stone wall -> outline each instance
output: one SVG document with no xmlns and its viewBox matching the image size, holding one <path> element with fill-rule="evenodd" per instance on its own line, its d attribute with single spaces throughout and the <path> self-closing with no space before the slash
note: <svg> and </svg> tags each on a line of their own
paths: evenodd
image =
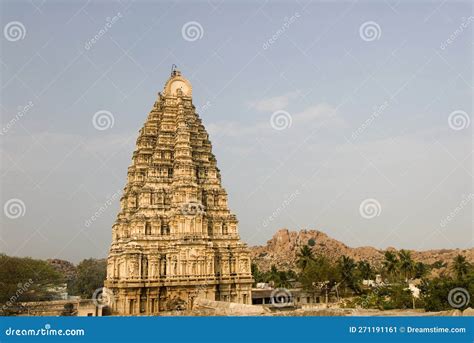
<svg viewBox="0 0 474 343">
<path fill-rule="evenodd" d="M 249 305 L 237 303 L 233 303 L 220 301 L 215 301 L 207 299 L 201 298 L 196 298 L 194 301 L 194 309 L 199 310 L 213 310 L 213 315 L 217 315 L 234 316 L 252 316 L 265 315 L 269 311 L 262 306 L 258 305 Z"/>
<path fill-rule="evenodd" d="M 19 307 L 22 310 L 17 314 L 20 316 L 60 316 L 64 315 L 77 316 L 102 316 L 102 307 L 96 306 L 92 300 L 56 300 L 52 301 L 26 302 L 19 303 Z M 65 305 L 72 304 L 71 312 L 67 312 L 65 306 Z"/>
</svg>

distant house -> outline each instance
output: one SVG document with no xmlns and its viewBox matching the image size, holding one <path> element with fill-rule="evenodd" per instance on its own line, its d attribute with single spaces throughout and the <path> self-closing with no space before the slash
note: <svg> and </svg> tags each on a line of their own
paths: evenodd
<svg viewBox="0 0 474 343">
<path fill-rule="evenodd" d="M 50 296 L 52 300 L 67 300 L 68 298 L 67 283 L 63 283 L 63 284 L 47 287 L 47 291 Z"/>
</svg>

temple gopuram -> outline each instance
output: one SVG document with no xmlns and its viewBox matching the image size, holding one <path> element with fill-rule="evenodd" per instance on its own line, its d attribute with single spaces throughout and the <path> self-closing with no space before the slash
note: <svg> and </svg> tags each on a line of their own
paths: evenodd
<svg viewBox="0 0 474 343">
<path fill-rule="evenodd" d="M 120 210 L 112 229 L 112 241 L 108 257 L 105 287 L 110 293 L 112 312 L 119 315 L 153 315 L 163 311 L 192 310 L 194 299 L 198 297 L 213 300 L 246 304 L 251 304 L 251 289 L 252 283 L 250 255 L 247 246 L 239 240 L 236 216 L 229 211 L 226 192 L 221 183 L 221 177 L 208 135 L 192 102 L 192 85 L 174 68 L 170 76 L 139 133 L 128 172 L 126 185 L 120 201 Z"/>
</svg>

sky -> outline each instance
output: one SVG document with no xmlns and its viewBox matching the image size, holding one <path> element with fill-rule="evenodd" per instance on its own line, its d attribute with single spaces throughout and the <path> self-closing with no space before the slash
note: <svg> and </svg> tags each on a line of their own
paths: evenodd
<svg viewBox="0 0 474 343">
<path fill-rule="evenodd" d="M 279 229 L 317 229 L 351 246 L 395 247 L 412 249 L 465 248 L 473 247 L 472 186 L 472 52 L 474 19 L 471 2 L 419 1 L 276 1 L 30 1 L 1 1 L 1 51 L 0 200 L 0 251 L 9 255 L 67 259 L 74 262 L 91 257 L 106 257 L 111 240 L 111 230 L 138 133 L 169 75 L 173 63 L 193 85 L 193 102 L 208 131 L 229 198 L 230 209 L 238 216 L 241 239 L 250 245 L 264 244 Z"/>
</svg>

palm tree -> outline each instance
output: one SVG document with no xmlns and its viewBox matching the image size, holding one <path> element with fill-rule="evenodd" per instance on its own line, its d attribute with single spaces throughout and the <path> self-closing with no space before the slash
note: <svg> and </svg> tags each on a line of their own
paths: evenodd
<svg viewBox="0 0 474 343">
<path fill-rule="evenodd" d="M 357 285 L 357 279 L 355 275 L 356 264 L 354 260 L 351 258 L 343 255 L 339 260 L 338 265 L 342 280 L 341 283 L 345 285 L 357 293 L 359 289 Z"/>
<path fill-rule="evenodd" d="M 365 261 L 359 261 L 357 265 L 357 268 L 361 276 L 364 280 L 368 280 L 372 278 L 374 273 L 372 267 L 369 262 Z"/>
<path fill-rule="evenodd" d="M 279 281 L 279 272 L 276 266 L 275 265 L 271 265 L 271 268 L 268 274 L 268 280 L 270 281 L 274 281 L 275 283 Z"/>
<path fill-rule="evenodd" d="M 264 277 L 263 273 L 259 271 L 257 264 L 253 263 L 251 263 L 251 272 L 255 283 L 264 282 Z"/>
<path fill-rule="evenodd" d="M 398 261 L 397 257 L 394 253 L 390 251 L 386 251 L 384 255 L 385 260 L 382 263 L 384 269 L 388 276 L 392 277 L 398 270 Z"/>
<path fill-rule="evenodd" d="M 406 281 L 410 278 L 412 273 L 414 270 L 414 262 L 409 251 L 403 249 L 401 250 L 400 250 L 398 254 L 400 271 L 404 273 L 405 281 Z"/>
<path fill-rule="evenodd" d="M 277 285 L 276 283 L 276 287 L 289 288 L 291 287 L 290 276 L 289 278 L 289 273 L 285 271 L 279 271 L 279 279 Z"/>
<path fill-rule="evenodd" d="M 422 262 L 417 262 L 414 267 L 415 278 L 422 278 L 427 275 L 429 271 L 429 266 Z"/>
<path fill-rule="evenodd" d="M 314 256 L 312 251 L 310 247 L 307 245 L 305 245 L 300 248 L 300 250 L 297 254 L 297 264 L 303 272 L 310 262 L 314 260 Z"/>
<path fill-rule="evenodd" d="M 470 263 L 466 260 L 466 257 L 458 254 L 453 260 L 453 263 L 452 268 L 458 280 L 462 279 L 468 272 L 470 267 Z"/>
</svg>

